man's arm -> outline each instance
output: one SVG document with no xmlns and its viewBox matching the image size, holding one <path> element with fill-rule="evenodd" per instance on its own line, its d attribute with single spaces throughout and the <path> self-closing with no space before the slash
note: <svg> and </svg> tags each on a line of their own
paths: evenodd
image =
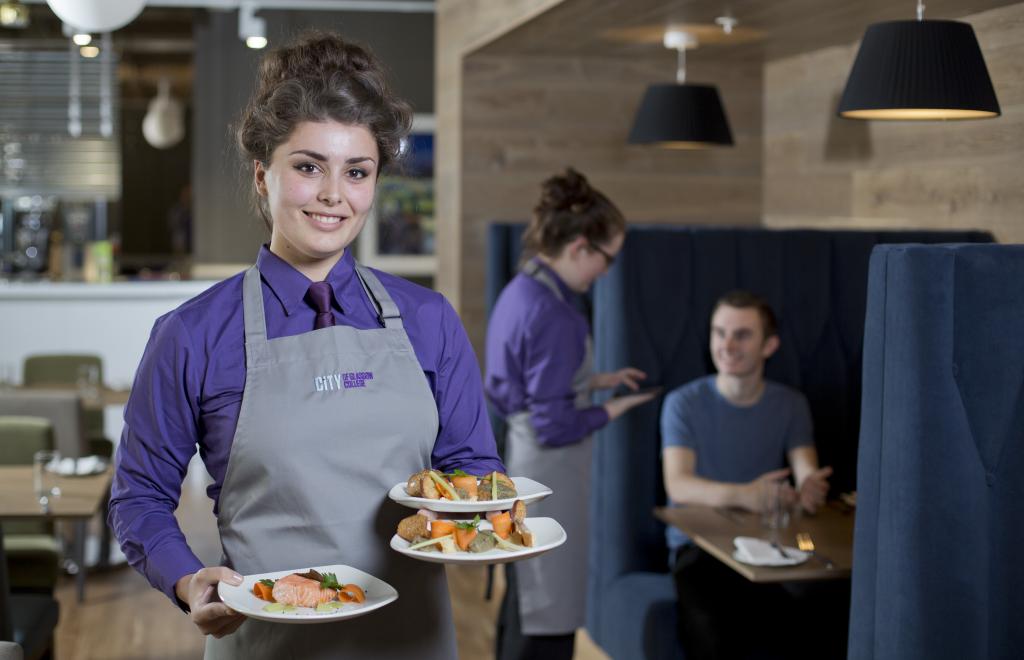
<svg viewBox="0 0 1024 660">
<path fill-rule="evenodd" d="M 710 506 L 740 507 L 752 511 L 760 511 L 762 495 L 765 484 L 783 479 L 790 473 L 789 469 L 785 468 L 769 472 L 748 483 L 727 483 L 706 479 L 696 475 L 696 452 L 690 448 L 675 446 L 670 446 L 663 449 L 663 478 L 666 491 L 670 501 L 681 504 L 698 504 Z"/>
<path fill-rule="evenodd" d="M 824 503 L 829 487 L 828 478 L 832 473 L 832 467 L 819 468 L 816 449 L 811 445 L 793 448 L 788 454 L 788 459 L 794 473 L 797 490 L 800 495 L 800 503 L 806 511 L 813 513 Z"/>
</svg>

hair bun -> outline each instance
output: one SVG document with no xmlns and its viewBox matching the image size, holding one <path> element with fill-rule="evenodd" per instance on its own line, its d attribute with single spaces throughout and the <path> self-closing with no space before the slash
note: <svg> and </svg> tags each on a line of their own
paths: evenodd
<svg viewBox="0 0 1024 660">
<path fill-rule="evenodd" d="M 266 57 L 263 61 L 264 80 L 279 81 L 308 78 L 328 78 L 339 73 L 346 75 L 370 71 L 376 71 L 377 67 L 372 55 L 362 46 L 346 41 L 337 35 L 316 30 L 305 32 L 301 41 L 288 48 L 277 49 L 276 57 Z"/>
<path fill-rule="evenodd" d="M 591 207 L 594 201 L 593 191 L 585 177 L 569 166 L 563 175 L 557 175 L 546 180 L 542 185 L 542 191 L 540 206 L 550 211 L 569 211 L 573 213 L 583 213 Z"/>
</svg>

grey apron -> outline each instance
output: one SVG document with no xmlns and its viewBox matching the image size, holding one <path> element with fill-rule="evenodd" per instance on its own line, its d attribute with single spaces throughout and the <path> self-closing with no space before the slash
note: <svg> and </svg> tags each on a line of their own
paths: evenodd
<svg viewBox="0 0 1024 660">
<path fill-rule="evenodd" d="M 570 445 L 554 448 L 542 446 L 538 441 L 527 410 L 509 416 L 507 436 L 508 470 L 511 475 L 526 476 L 553 488 L 553 495 L 528 507 L 528 517 L 554 517 L 566 530 L 567 540 L 562 547 L 538 557 L 519 562 L 515 565 L 522 632 L 527 635 L 558 635 L 572 633 L 585 623 L 588 553 L 588 522 L 592 444 L 592 436 Z M 588 335 L 584 360 L 573 376 L 573 388 L 577 395 L 575 402 L 577 409 L 591 406 L 588 383 L 594 373 L 592 342 Z M 533 262 L 528 262 L 522 271 L 547 287 L 560 299 L 565 300 L 556 282 Z"/>
<path fill-rule="evenodd" d="M 218 521 L 225 563 L 243 575 L 344 563 L 381 578 L 397 589 L 400 599 L 377 611 L 355 619 L 310 625 L 272 623 L 249 619 L 233 634 L 219 640 L 207 637 L 206 659 L 291 658 L 299 659 L 354 658 L 451 660 L 457 655 L 444 567 L 405 558 L 388 547 L 400 519 L 411 512 L 386 499 L 389 488 L 429 465 L 438 427 L 436 404 L 391 297 L 372 273 L 357 264 L 356 271 L 369 298 L 377 307 L 383 328 L 367 330 L 338 326 L 267 340 L 260 272 L 254 265 L 244 276 L 243 288 L 246 352 L 246 379 L 240 413 L 221 495 Z"/>
</svg>

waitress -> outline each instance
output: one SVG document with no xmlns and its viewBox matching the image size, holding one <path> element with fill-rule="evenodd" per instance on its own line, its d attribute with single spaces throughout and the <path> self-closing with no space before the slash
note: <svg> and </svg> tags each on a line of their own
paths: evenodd
<svg viewBox="0 0 1024 660">
<path fill-rule="evenodd" d="M 425 658 L 448 660 L 457 656 L 444 567 L 411 560 L 390 550 L 387 543 L 404 512 L 385 498 L 390 487 L 427 466 L 479 474 L 502 468 L 487 418 L 477 363 L 459 319 L 442 295 L 355 263 L 350 248 L 370 213 L 379 174 L 395 160 L 412 121 L 410 107 L 391 93 L 379 62 L 366 50 L 332 35 L 314 33 L 267 55 L 258 73 L 255 91 L 237 126 L 237 140 L 253 178 L 258 207 L 271 232 L 252 268 L 217 285 L 157 321 L 137 374 L 116 461 L 110 519 L 129 562 L 189 615 L 207 639 L 206 658 Z M 355 621 L 302 626 L 247 620 L 216 599 L 217 581 L 240 584 L 240 575 L 332 564 L 349 564 L 391 583 L 400 593 L 399 601 Z M 213 482 L 208 491 L 217 514 L 224 566 L 204 567 L 189 548 L 174 516 L 187 466 L 197 447 Z"/>
<path fill-rule="evenodd" d="M 604 405 L 591 405 L 591 392 L 623 385 L 635 391 L 646 374 L 630 366 L 611 373 L 594 373 L 589 321 L 579 310 L 581 299 L 597 278 L 606 273 L 623 244 L 626 226 L 623 215 L 603 194 L 590 186 L 584 176 L 570 168 L 562 175 L 548 179 L 523 239 L 526 251 L 534 254 L 501 293 L 491 314 L 487 335 L 485 392 L 493 405 L 508 421 L 507 455 L 510 474 L 527 476 L 552 487 L 554 495 L 530 508 L 530 516 L 552 516 L 566 529 L 568 540 L 562 549 L 515 565 L 506 564 L 507 591 L 499 617 L 496 648 L 498 660 L 573 658 L 575 629 L 584 626 L 587 573 L 587 545 L 592 433 L 634 407 L 651 400 L 655 394 L 632 394 L 608 400 Z"/>
</svg>

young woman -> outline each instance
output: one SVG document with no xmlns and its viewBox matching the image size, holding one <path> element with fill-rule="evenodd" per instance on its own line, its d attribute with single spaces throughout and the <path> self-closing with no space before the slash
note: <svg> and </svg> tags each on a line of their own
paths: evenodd
<svg viewBox="0 0 1024 660">
<path fill-rule="evenodd" d="M 368 51 L 332 35 L 312 34 L 267 55 L 236 132 L 270 236 L 251 269 L 219 284 L 157 321 L 137 374 L 116 465 L 109 519 L 131 564 L 189 614 L 207 638 L 206 658 L 455 658 L 456 650 L 444 572 L 441 566 L 408 560 L 389 549 L 388 541 L 404 512 L 385 497 L 390 487 L 427 466 L 481 474 L 502 468 L 486 414 L 477 362 L 457 316 L 442 295 L 355 263 L 349 248 L 364 225 L 379 174 L 395 160 L 412 121 L 409 106 L 391 94 L 379 63 Z M 394 603 L 357 621 L 301 626 L 246 620 L 216 599 L 217 581 L 240 584 L 240 575 L 332 564 L 349 564 L 391 583 L 402 596 Z M 197 446 L 214 483 L 208 490 L 218 516 L 224 566 L 203 567 L 188 547 L 174 516 L 187 466 Z"/>
<path fill-rule="evenodd" d="M 572 658 L 575 630 L 584 624 L 587 565 L 588 504 L 592 433 L 632 408 L 653 399 L 654 394 L 633 394 L 611 399 L 599 407 L 591 404 L 590 393 L 623 385 L 635 391 L 646 374 L 630 366 L 611 373 L 594 373 L 589 321 L 578 309 L 579 298 L 611 266 L 624 241 L 626 225 L 621 212 L 577 171 L 571 169 L 547 180 L 524 239 L 526 250 L 534 255 L 501 293 L 491 315 L 487 336 L 485 389 L 490 402 L 508 420 L 507 455 L 510 474 L 527 476 L 551 486 L 555 495 L 531 507 L 530 515 L 554 517 L 567 531 L 566 547 L 511 567 L 506 565 L 508 588 L 498 624 L 497 659 Z"/>
</svg>

